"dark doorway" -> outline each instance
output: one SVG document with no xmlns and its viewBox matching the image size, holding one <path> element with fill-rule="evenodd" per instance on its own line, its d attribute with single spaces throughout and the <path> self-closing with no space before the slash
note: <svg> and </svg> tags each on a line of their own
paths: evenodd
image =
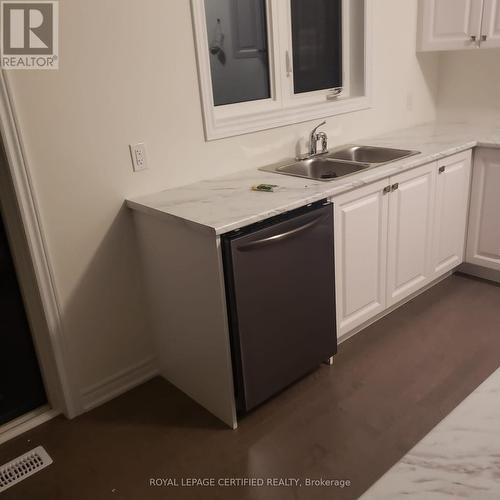
<svg viewBox="0 0 500 500">
<path fill-rule="evenodd" d="M 0 213 L 0 425 L 5 423 L 45 404 L 47 400 L 24 306 L 2 217 Z"/>
</svg>

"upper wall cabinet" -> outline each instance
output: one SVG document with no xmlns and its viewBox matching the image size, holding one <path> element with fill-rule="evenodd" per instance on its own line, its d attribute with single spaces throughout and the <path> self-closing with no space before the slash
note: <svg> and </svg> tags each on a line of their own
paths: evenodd
<svg viewBox="0 0 500 500">
<path fill-rule="evenodd" d="M 500 46 L 500 0 L 419 0 L 419 7 L 418 50 L 423 51 L 466 50 L 481 48 L 491 48 Z"/>
<path fill-rule="evenodd" d="M 420 12 L 419 47 L 421 51 L 451 50 L 476 48 L 477 42 L 480 38 L 482 10 L 482 0 L 421 0 L 419 6 Z"/>
<path fill-rule="evenodd" d="M 481 47 L 491 48 L 496 47 L 500 47 L 500 0 L 484 0 L 484 13 L 482 25 Z"/>
</svg>

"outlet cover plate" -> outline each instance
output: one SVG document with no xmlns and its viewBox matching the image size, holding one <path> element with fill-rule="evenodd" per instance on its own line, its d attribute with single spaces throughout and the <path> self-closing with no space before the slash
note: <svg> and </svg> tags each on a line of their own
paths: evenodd
<svg viewBox="0 0 500 500">
<path fill-rule="evenodd" d="M 146 150 L 145 143 L 136 143 L 138 144 L 129 145 L 132 162 L 134 172 L 137 172 L 145 170 L 148 168 L 147 163 Z"/>
</svg>

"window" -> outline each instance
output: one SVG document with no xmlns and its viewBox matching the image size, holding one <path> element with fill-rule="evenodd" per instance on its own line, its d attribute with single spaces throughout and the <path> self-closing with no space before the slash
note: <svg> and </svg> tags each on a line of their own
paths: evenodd
<svg viewBox="0 0 500 500">
<path fill-rule="evenodd" d="M 342 88 L 342 79 L 343 75 L 342 66 L 342 2 L 338 0 L 291 0 L 291 20 L 294 93 L 296 94 L 320 90 Z"/>
<path fill-rule="evenodd" d="M 371 0 L 192 0 L 200 85 L 202 96 L 206 136 L 208 140 L 251 132 L 353 111 L 369 107 L 369 61 L 370 49 L 367 17 Z"/>
<path fill-rule="evenodd" d="M 205 8 L 214 105 L 217 106 L 271 98 L 267 37 L 266 4 L 265 0 L 205 0 Z"/>
</svg>

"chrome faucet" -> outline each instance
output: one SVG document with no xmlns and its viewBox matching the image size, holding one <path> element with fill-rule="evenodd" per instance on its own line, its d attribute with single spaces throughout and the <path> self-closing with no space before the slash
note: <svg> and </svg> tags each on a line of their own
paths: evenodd
<svg viewBox="0 0 500 500">
<path fill-rule="evenodd" d="M 326 124 L 326 121 L 324 121 L 313 129 L 310 135 L 310 144 L 309 155 L 312 156 L 319 154 L 327 153 L 327 137 L 326 133 L 322 132 L 317 133 L 318 128 Z M 322 149 L 318 154 L 317 144 L 321 140 L 322 145 Z"/>
<path fill-rule="evenodd" d="M 325 120 L 313 129 L 310 135 L 310 139 L 309 152 L 296 158 L 299 160 L 303 160 L 328 152 L 328 138 L 326 132 L 317 132 L 318 128 L 326 124 Z M 321 149 L 319 152 L 317 145 L 320 140 L 321 142 Z"/>
</svg>

